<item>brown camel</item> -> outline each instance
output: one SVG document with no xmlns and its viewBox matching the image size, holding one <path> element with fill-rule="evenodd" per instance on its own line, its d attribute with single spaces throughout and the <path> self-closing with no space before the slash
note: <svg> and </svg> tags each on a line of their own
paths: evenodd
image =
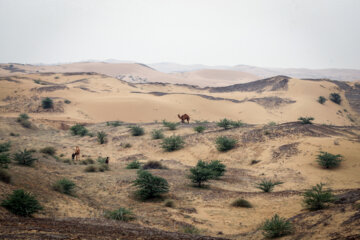
<svg viewBox="0 0 360 240">
<path fill-rule="evenodd" d="M 185 114 L 184 114 L 181 116 L 178 114 L 179 119 L 181 119 L 181 121 L 183 124 L 186 119 L 189 124 L 190 119 L 189 115 Z"/>
</svg>

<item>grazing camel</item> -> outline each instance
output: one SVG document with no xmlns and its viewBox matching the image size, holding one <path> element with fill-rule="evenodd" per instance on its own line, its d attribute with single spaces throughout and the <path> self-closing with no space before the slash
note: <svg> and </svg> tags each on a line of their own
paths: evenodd
<svg viewBox="0 0 360 240">
<path fill-rule="evenodd" d="M 189 124 L 190 119 L 189 115 L 185 114 L 184 114 L 181 116 L 178 114 L 179 119 L 181 119 L 181 121 L 183 124 L 186 119 L 188 123 Z"/>
</svg>

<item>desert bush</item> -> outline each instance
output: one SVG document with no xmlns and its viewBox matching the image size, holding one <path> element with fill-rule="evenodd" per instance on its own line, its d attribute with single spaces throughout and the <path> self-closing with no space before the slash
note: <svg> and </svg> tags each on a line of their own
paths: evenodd
<svg viewBox="0 0 360 240">
<path fill-rule="evenodd" d="M 86 167 L 84 171 L 87 172 L 96 172 L 98 170 L 95 165 L 90 165 Z"/>
<path fill-rule="evenodd" d="M 20 189 L 18 190 L 14 190 L 12 194 L 8 195 L 7 198 L 2 201 L 1 206 L 13 213 L 20 216 L 26 216 L 24 217 L 31 216 L 38 211 L 43 210 L 41 206 L 34 196 L 30 193 L 24 191 L 24 190 Z"/>
<path fill-rule="evenodd" d="M 74 135 L 84 136 L 88 134 L 88 130 L 83 126 L 79 124 L 77 124 L 73 126 L 70 129 L 71 133 Z"/>
<path fill-rule="evenodd" d="M 22 115 L 21 113 L 17 119 L 17 123 L 18 121 L 23 127 L 27 128 L 31 128 L 31 122 L 29 120 L 30 117 L 27 114 L 23 113 Z"/>
<path fill-rule="evenodd" d="M 315 119 L 312 117 L 299 117 L 298 120 L 303 124 L 312 124 L 312 121 Z"/>
<path fill-rule="evenodd" d="M 200 230 L 194 226 L 190 225 L 188 226 L 183 226 L 182 228 L 182 232 L 187 234 L 198 235 L 200 232 Z"/>
<path fill-rule="evenodd" d="M 111 126 L 116 127 L 121 126 L 123 123 L 120 121 L 112 121 L 114 122 L 109 122 L 105 123 L 108 125 L 106 126 Z"/>
<path fill-rule="evenodd" d="M 211 162 L 206 165 L 206 167 L 212 171 L 213 173 L 212 179 L 217 179 L 222 176 L 223 176 L 226 171 L 226 167 L 225 165 L 220 162 L 222 161 L 216 160 L 212 160 Z"/>
<path fill-rule="evenodd" d="M 317 101 L 321 104 L 324 104 L 325 103 L 327 99 L 325 97 L 321 96 L 320 95 Z"/>
<path fill-rule="evenodd" d="M 141 163 L 139 161 L 135 160 L 131 162 L 127 165 L 126 169 L 139 169 L 141 167 Z"/>
<path fill-rule="evenodd" d="M 20 123 L 24 128 L 31 128 L 31 122 L 28 120 L 21 120 Z"/>
<path fill-rule="evenodd" d="M 231 126 L 231 120 L 229 120 L 225 118 L 221 120 L 217 123 L 218 126 L 223 128 L 225 129 L 229 129 Z"/>
<path fill-rule="evenodd" d="M 337 93 L 331 93 L 330 96 L 330 100 L 334 102 L 335 103 L 340 105 L 342 100 L 340 95 Z"/>
<path fill-rule="evenodd" d="M 276 214 L 270 219 L 268 219 L 262 224 L 261 228 L 263 231 L 263 235 L 268 238 L 275 238 L 291 234 L 293 231 L 292 223 L 284 218 L 280 217 Z"/>
<path fill-rule="evenodd" d="M 42 100 L 42 106 L 44 109 L 48 109 L 53 108 L 53 100 L 50 98 L 48 97 Z"/>
<path fill-rule="evenodd" d="M 97 137 L 98 141 L 100 144 L 104 144 L 106 142 L 106 138 L 107 134 L 103 131 L 99 131 L 101 132 L 97 132 Z"/>
<path fill-rule="evenodd" d="M 278 124 L 276 122 L 272 121 L 268 123 L 267 126 L 276 126 Z"/>
<path fill-rule="evenodd" d="M 176 130 L 176 129 L 179 124 L 180 123 L 170 122 L 163 120 L 163 125 L 169 129 L 170 130 Z"/>
<path fill-rule="evenodd" d="M 162 163 L 158 161 L 148 161 L 148 162 L 144 164 L 142 168 L 145 169 L 165 169 L 166 167 L 162 165 Z"/>
<path fill-rule="evenodd" d="M 283 182 L 278 181 L 274 181 L 274 182 L 270 180 L 262 180 L 261 182 L 256 185 L 256 188 L 263 190 L 265 192 L 272 192 L 275 186 L 278 185 L 283 184 Z"/>
<path fill-rule="evenodd" d="M 246 200 L 241 198 L 242 199 L 236 199 L 231 205 L 235 207 L 250 208 L 252 208 L 253 207 L 250 202 Z"/>
<path fill-rule="evenodd" d="M 18 162 L 18 164 L 28 166 L 32 166 L 34 161 L 38 160 L 37 159 L 32 157 L 32 153 L 31 152 L 24 149 L 23 151 L 19 151 L 14 154 L 14 160 Z"/>
<path fill-rule="evenodd" d="M 97 162 L 100 164 L 105 164 L 106 163 L 106 159 L 108 158 L 104 157 L 100 157 L 100 155 L 97 159 Z"/>
<path fill-rule="evenodd" d="M 30 117 L 25 113 L 23 113 L 19 115 L 17 119 L 18 123 L 19 122 L 22 120 L 28 120 Z"/>
<path fill-rule="evenodd" d="M 8 165 L 11 161 L 9 153 L 1 153 L 0 156 L 0 168 L 8 168 Z"/>
<path fill-rule="evenodd" d="M 310 210 L 317 210 L 322 209 L 326 207 L 325 203 L 330 203 L 334 201 L 335 199 L 334 195 L 332 193 L 331 189 L 323 189 L 323 186 L 326 184 L 320 183 L 310 189 L 309 189 L 304 193 L 304 197 L 303 201 L 306 208 Z"/>
<path fill-rule="evenodd" d="M 16 133 L 10 132 L 10 134 L 8 135 L 16 137 L 20 136 L 20 134 Z"/>
<path fill-rule="evenodd" d="M 125 143 L 123 147 L 126 148 L 131 148 L 133 146 L 129 143 Z"/>
<path fill-rule="evenodd" d="M 164 206 L 166 207 L 173 208 L 175 206 L 174 201 L 170 200 L 166 200 Z"/>
<path fill-rule="evenodd" d="M 7 183 L 10 183 L 11 181 L 11 175 L 5 170 L 0 168 L 0 181 Z"/>
<path fill-rule="evenodd" d="M 169 185 L 167 181 L 163 178 L 156 176 L 152 175 L 150 172 L 143 170 L 138 170 L 137 174 L 137 178 L 133 183 L 133 185 L 137 187 L 136 195 L 140 198 L 140 199 L 145 200 L 152 198 L 161 196 L 161 194 L 166 193 L 169 191 Z"/>
<path fill-rule="evenodd" d="M 199 126 L 194 127 L 194 131 L 199 132 L 197 133 L 202 133 L 206 128 L 207 127 L 201 125 Z"/>
<path fill-rule="evenodd" d="M 242 121 L 231 121 L 231 123 L 230 123 L 232 127 L 237 128 L 245 125 L 244 124 Z"/>
<path fill-rule="evenodd" d="M 343 159 L 342 155 L 338 154 L 336 155 L 326 152 L 320 152 L 319 156 L 318 154 L 317 157 L 317 161 L 319 165 L 325 168 L 330 169 L 328 168 L 333 168 L 338 167 L 341 162 Z"/>
<path fill-rule="evenodd" d="M 69 195 L 72 195 L 75 187 L 76 187 L 75 183 L 68 179 L 64 178 L 59 180 L 51 187 L 53 187 L 53 191 L 54 190 L 61 193 Z"/>
<path fill-rule="evenodd" d="M 105 212 L 105 217 L 109 218 L 110 219 L 121 221 L 126 221 L 124 222 L 130 221 L 136 218 L 130 209 L 122 208 L 122 207 L 118 209 L 113 211 L 109 211 Z"/>
<path fill-rule="evenodd" d="M 152 139 L 162 139 L 164 138 L 164 134 L 163 134 L 162 130 L 158 129 L 154 129 L 151 133 L 152 137 Z"/>
<path fill-rule="evenodd" d="M 139 126 L 132 126 L 131 128 L 131 132 L 132 136 L 140 136 L 144 135 L 145 132 L 143 128 Z"/>
<path fill-rule="evenodd" d="M 84 165 L 93 164 L 96 162 L 92 159 L 90 158 L 88 158 L 86 159 L 81 161 L 80 164 Z"/>
<path fill-rule="evenodd" d="M 202 187 L 204 182 L 206 182 L 211 179 L 213 179 L 213 176 L 214 172 L 210 169 L 206 167 L 201 166 L 199 163 L 201 160 L 200 160 L 196 166 L 192 168 L 190 168 L 190 173 L 188 176 L 188 178 L 193 182 L 191 183 L 197 184 L 198 187 Z"/>
<path fill-rule="evenodd" d="M 56 149 L 53 147 L 50 146 L 48 147 L 43 148 L 39 151 L 42 153 L 44 153 L 52 156 L 56 153 Z"/>
<path fill-rule="evenodd" d="M 71 102 L 72 101 L 65 99 L 67 100 L 64 100 L 65 105 L 66 104 L 70 104 Z"/>
<path fill-rule="evenodd" d="M 179 136 L 176 136 L 174 135 L 163 139 L 162 145 L 161 145 L 164 150 L 169 152 L 178 150 L 184 147 L 184 143 L 183 139 Z"/>
<path fill-rule="evenodd" d="M 107 164 L 99 164 L 97 168 L 98 171 L 100 172 L 109 171 L 109 165 Z"/>
<path fill-rule="evenodd" d="M 11 142 L 9 140 L 8 142 L 2 143 L 0 145 L 0 153 L 9 151 L 11 146 Z"/>
<path fill-rule="evenodd" d="M 237 140 L 229 137 L 223 136 L 219 136 L 221 137 L 217 137 L 215 142 L 217 146 L 218 151 L 224 152 L 230 150 L 234 148 L 237 142 Z"/>
</svg>

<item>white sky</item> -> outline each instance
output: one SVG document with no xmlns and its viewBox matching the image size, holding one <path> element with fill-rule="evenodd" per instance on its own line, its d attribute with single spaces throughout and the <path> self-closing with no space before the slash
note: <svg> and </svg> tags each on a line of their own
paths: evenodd
<svg viewBox="0 0 360 240">
<path fill-rule="evenodd" d="M 79 61 L 91 59 L 104 60 L 109 58 L 147 63 L 162 62 L 175 62 L 185 64 L 232 65 L 243 64 L 267 67 L 348 68 L 360 68 L 360 0 L 126 0 L 0 0 L 0 62 L 41 63 L 53 63 Z"/>
</svg>

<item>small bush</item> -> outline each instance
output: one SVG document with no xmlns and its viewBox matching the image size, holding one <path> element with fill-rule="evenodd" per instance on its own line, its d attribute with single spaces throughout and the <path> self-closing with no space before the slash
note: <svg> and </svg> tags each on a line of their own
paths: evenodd
<svg viewBox="0 0 360 240">
<path fill-rule="evenodd" d="M 138 175 L 137 179 L 133 182 L 133 185 L 137 187 L 137 189 L 136 193 L 139 198 L 143 200 L 146 200 L 152 198 L 161 196 L 161 194 L 166 193 L 169 191 L 169 185 L 167 181 L 163 178 L 156 176 L 153 175 L 147 171 L 143 170 L 138 170 L 137 175 Z"/>
<path fill-rule="evenodd" d="M 97 132 L 97 137 L 98 141 L 100 144 L 104 144 L 106 142 L 106 138 L 107 134 L 105 132 L 101 131 L 99 132 Z"/>
<path fill-rule="evenodd" d="M 268 123 L 267 126 L 276 126 L 278 124 L 276 122 L 272 121 Z"/>
<path fill-rule="evenodd" d="M 7 183 L 10 183 L 11 181 L 11 175 L 6 171 L 0 168 L 0 181 Z"/>
<path fill-rule="evenodd" d="M 129 143 L 125 143 L 124 146 L 124 148 L 131 148 L 133 146 Z"/>
<path fill-rule="evenodd" d="M 162 163 L 158 161 L 148 161 L 148 162 L 144 164 L 142 168 L 145 169 L 166 169 L 166 167 L 162 165 Z"/>
<path fill-rule="evenodd" d="M 178 150 L 184 147 L 184 143 L 183 139 L 179 136 L 176 136 L 174 135 L 163 139 L 162 146 L 162 148 L 166 151 L 170 152 Z"/>
<path fill-rule="evenodd" d="M 249 164 L 253 165 L 256 164 L 260 162 L 260 160 L 251 160 L 251 163 Z"/>
<path fill-rule="evenodd" d="M 285 219 L 280 217 L 276 214 L 270 219 L 267 219 L 260 228 L 263 230 L 263 235 L 268 238 L 275 238 L 291 234 L 293 232 L 293 228 L 291 222 Z"/>
<path fill-rule="evenodd" d="M 170 200 L 167 200 L 164 205 L 166 207 L 173 208 L 175 206 L 174 201 Z"/>
<path fill-rule="evenodd" d="M 145 134 L 145 132 L 143 128 L 139 126 L 132 126 L 131 128 L 131 132 L 132 136 L 141 136 Z"/>
<path fill-rule="evenodd" d="M 73 194 L 73 191 L 76 185 L 75 184 L 75 183 L 68 179 L 64 178 L 59 180 L 53 185 L 53 190 L 57 191 L 64 194 L 71 195 Z"/>
<path fill-rule="evenodd" d="M 97 168 L 98 171 L 100 172 L 109 171 L 109 165 L 107 164 L 100 164 Z"/>
<path fill-rule="evenodd" d="M 88 134 L 88 130 L 83 126 L 79 124 L 77 124 L 73 126 L 70 129 L 71 133 L 74 135 L 84 136 Z"/>
<path fill-rule="evenodd" d="M 225 129 L 229 129 L 231 126 L 231 121 L 225 118 L 221 120 L 217 123 L 218 126 L 223 128 Z"/>
<path fill-rule="evenodd" d="M 9 153 L 1 153 L 0 156 L 0 168 L 8 168 L 8 164 L 11 162 Z"/>
<path fill-rule="evenodd" d="M 86 167 L 84 171 L 87 172 L 97 172 L 98 169 L 97 169 L 95 165 L 90 165 Z"/>
<path fill-rule="evenodd" d="M 196 167 L 190 168 L 190 175 L 188 175 L 188 178 L 193 182 L 191 183 L 197 184 L 198 187 L 202 187 L 204 182 L 206 182 L 211 179 L 213 179 L 213 171 L 208 168 L 200 166 L 199 165 L 200 160 L 197 165 Z"/>
<path fill-rule="evenodd" d="M 315 119 L 312 117 L 301 117 L 297 119 L 303 124 L 312 124 L 312 121 Z"/>
<path fill-rule="evenodd" d="M 28 166 L 32 166 L 34 161 L 38 160 L 37 159 L 32 157 L 32 153 L 30 152 L 25 149 L 22 151 L 18 151 L 18 152 L 14 154 L 14 160 L 15 160 L 19 163 L 17 164 Z"/>
<path fill-rule="evenodd" d="M 198 235 L 200 232 L 200 230 L 194 226 L 190 225 L 191 226 L 185 226 L 182 228 L 182 232 L 187 234 Z"/>
<path fill-rule="evenodd" d="M 44 109 L 48 109 L 53 108 L 53 100 L 50 98 L 48 97 L 42 100 L 42 106 Z"/>
<path fill-rule="evenodd" d="M 334 201 L 335 197 L 332 193 L 331 189 L 323 189 L 323 186 L 326 184 L 320 183 L 305 192 L 303 201 L 306 208 L 310 210 L 317 210 L 322 209 L 326 207 L 325 203 L 330 203 Z"/>
<path fill-rule="evenodd" d="M 90 158 L 88 158 L 86 159 L 81 161 L 80 164 L 84 165 L 93 164 L 96 162 L 92 159 Z"/>
<path fill-rule="evenodd" d="M 106 122 L 107 126 L 111 126 L 116 127 L 121 126 L 123 123 L 119 121 L 114 121 L 112 122 L 108 122 L 107 123 Z"/>
<path fill-rule="evenodd" d="M 17 119 L 18 123 L 19 122 L 22 120 L 28 120 L 30 117 L 25 113 L 23 113 L 19 115 Z"/>
<path fill-rule="evenodd" d="M 340 105 L 342 100 L 340 95 L 337 93 L 331 93 L 330 96 L 330 100 L 334 102 L 335 103 Z"/>
<path fill-rule="evenodd" d="M 224 152 L 230 150 L 234 148 L 237 142 L 237 140 L 235 139 L 224 136 L 217 137 L 215 142 L 217 146 L 218 151 Z"/>
<path fill-rule="evenodd" d="M 245 125 L 244 124 L 242 121 L 231 121 L 231 126 L 235 128 L 237 128 Z"/>
<path fill-rule="evenodd" d="M 262 180 L 261 182 L 257 184 L 256 188 L 263 190 L 265 192 L 272 192 L 275 186 L 278 185 L 283 184 L 283 182 L 279 182 L 279 181 L 274 182 L 270 180 Z"/>
<path fill-rule="evenodd" d="M 163 134 L 162 130 L 158 129 L 154 129 L 151 133 L 152 137 L 152 139 L 162 139 L 164 138 L 164 134 Z"/>
<path fill-rule="evenodd" d="M 66 104 L 70 104 L 71 102 L 72 101 L 65 99 L 67 100 L 64 100 L 65 105 Z"/>
<path fill-rule="evenodd" d="M 252 208 L 253 207 L 250 202 L 246 200 L 241 198 L 242 199 L 238 199 L 234 201 L 231 205 L 235 207 L 250 208 Z"/>
<path fill-rule="evenodd" d="M 343 160 L 343 159 L 342 155 L 338 154 L 336 155 L 326 152 L 320 152 L 319 156 L 318 154 L 317 157 L 317 161 L 319 165 L 323 167 L 328 169 L 331 168 L 335 168 L 339 166 L 339 165 Z"/>
<path fill-rule="evenodd" d="M 9 140 L 8 142 L 2 143 L 0 145 L 0 153 L 9 151 L 11 146 L 11 142 Z"/>
<path fill-rule="evenodd" d="M 17 123 L 18 121 L 23 127 L 27 128 L 31 128 L 31 122 L 29 120 L 30 117 L 27 114 L 23 113 L 22 115 L 21 113 L 17 119 Z"/>
<path fill-rule="evenodd" d="M 199 126 L 194 127 L 194 131 L 198 132 L 199 133 L 205 132 L 203 131 L 207 128 L 206 127 L 201 125 Z"/>
<path fill-rule="evenodd" d="M 170 130 L 176 130 L 177 126 L 180 124 L 178 123 L 172 122 L 168 122 L 164 120 L 163 121 L 163 125 L 169 129 Z"/>
<path fill-rule="evenodd" d="M 131 162 L 126 166 L 126 169 L 139 169 L 141 166 L 140 162 L 136 160 L 135 160 Z"/>
<path fill-rule="evenodd" d="M 20 123 L 24 128 L 31 128 L 31 122 L 28 120 L 21 120 Z"/>
<path fill-rule="evenodd" d="M 325 103 L 327 99 L 325 97 L 321 96 L 320 95 L 317 101 L 321 104 L 324 104 Z"/>
<path fill-rule="evenodd" d="M 34 196 L 30 193 L 24 191 L 24 190 L 20 189 L 18 190 L 14 190 L 12 194 L 8 195 L 6 199 L 2 201 L 1 206 L 2 206 L 11 212 L 17 215 L 27 217 L 43 209 L 42 208 L 41 206 Z"/>
<path fill-rule="evenodd" d="M 100 157 L 100 155 L 97 159 L 97 162 L 100 164 L 106 164 L 106 159 L 108 158 L 104 157 Z"/>
<path fill-rule="evenodd" d="M 56 153 L 56 149 L 53 147 L 46 147 L 44 148 L 43 148 L 39 151 L 42 153 L 44 153 L 52 156 Z"/>
<path fill-rule="evenodd" d="M 130 221 L 134 219 L 135 219 L 135 217 L 131 210 L 124 208 L 122 208 L 122 207 L 117 210 L 111 211 L 107 211 L 104 216 L 110 219 L 121 221 L 126 221 L 124 222 Z"/>
<path fill-rule="evenodd" d="M 9 135 L 12 136 L 16 137 L 20 136 L 20 134 L 11 132 Z"/>
</svg>

